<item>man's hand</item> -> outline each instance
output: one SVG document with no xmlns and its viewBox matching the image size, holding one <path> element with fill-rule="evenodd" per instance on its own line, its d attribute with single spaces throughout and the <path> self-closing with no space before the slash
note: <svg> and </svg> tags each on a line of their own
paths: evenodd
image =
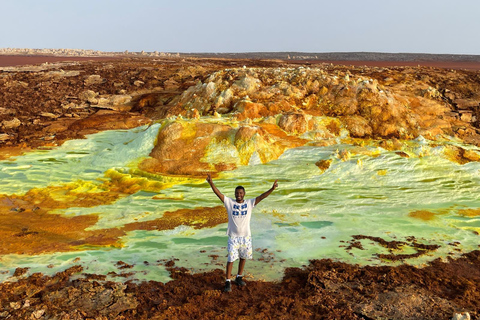
<svg viewBox="0 0 480 320">
<path fill-rule="evenodd" d="M 207 176 L 206 180 L 209 184 L 214 192 L 221 201 L 224 202 L 224 196 L 217 188 L 213 182 L 213 181 L 211 177 L 210 173 L 208 173 Z"/>
<path fill-rule="evenodd" d="M 271 188 L 259 196 L 255 198 L 255 205 L 256 205 L 261 201 L 270 195 L 278 186 L 278 180 L 275 180 Z"/>
</svg>

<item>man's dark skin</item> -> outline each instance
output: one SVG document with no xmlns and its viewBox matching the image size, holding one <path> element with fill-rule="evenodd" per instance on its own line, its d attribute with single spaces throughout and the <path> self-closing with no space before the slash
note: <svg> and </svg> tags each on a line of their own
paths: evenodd
<svg viewBox="0 0 480 320">
<path fill-rule="evenodd" d="M 271 188 L 259 196 L 255 198 L 255 206 L 261 201 L 270 195 L 278 186 L 277 180 L 276 179 Z M 214 192 L 221 201 L 224 202 L 224 196 L 217 188 L 213 182 L 210 174 L 207 174 L 206 180 L 209 184 Z M 235 189 L 235 199 L 237 203 L 244 203 L 245 192 L 243 189 Z M 227 262 L 226 273 L 226 278 L 230 280 L 233 266 L 233 262 Z M 242 276 L 244 268 L 246 259 L 240 258 L 239 263 L 238 270 L 238 274 Z"/>
</svg>

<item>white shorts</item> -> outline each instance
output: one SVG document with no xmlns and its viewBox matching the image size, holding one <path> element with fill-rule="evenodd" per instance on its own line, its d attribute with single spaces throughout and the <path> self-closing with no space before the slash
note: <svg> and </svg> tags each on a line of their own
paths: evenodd
<svg viewBox="0 0 480 320">
<path fill-rule="evenodd" d="M 251 236 L 241 237 L 231 237 L 229 236 L 227 248 L 228 253 L 228 257 L 227 261 L 232 262 L 238 259 L 238 258 L 243 259 L 253 259 L 252 239 Z"/>
</svg>

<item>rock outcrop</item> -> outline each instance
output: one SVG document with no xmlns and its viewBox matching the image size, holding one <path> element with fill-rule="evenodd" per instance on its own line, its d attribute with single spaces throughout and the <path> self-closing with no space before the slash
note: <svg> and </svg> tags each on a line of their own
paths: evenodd
<svg viewBox="0 0 480 320">
<path fill-rule="evenodd" d="M 228 114 L 240 120 L 262 118 L 279 114 L 291 113 L 329 116 L 339 118 L 352 137 L 394 138 L 409 139 L 422 135 L 430 139 L 435 139 L 443 135 L 453 135 L 454 127 L 473 119 L 464 116 L 457 119 L 450 114 L 454 106 L 446 104 L 438 90 L 429 87 L 421 89 L 427 85 L 419 81 L 408 90 L 402 83 L 394 83 L 390 78 L 388 86 L 375 79 L 361 75 L 353 75 L 349 72 L 299 67 L 300 68 L 271 68 L 229 69 L 216 72 L 203 82 L 191 87 L 173 102 L 181 106 L 185 110 L 182 115 L 189 116 L 195 108 L 201 115 Z M 286 131 L 292 130 L 286 127 L 284 117 L 280 123 Z M 303 124 L 303 128 L 295 128 L 305 132 L 307 127 Z"/>
<path fill-rule="evenodd" d="M 244 123 L 206 119 L 204 120 L 180 120 L 166 121 L 159 133 L 156 145 L 151 154 L 151 158 L 144 161 L 139 167 L 144 170 L 153 173 L 159 173 L 204 176 L 208 172 L 218 172 L 234 169 L 241 165 L 247 165 L 252 161 L 260 161 L 264 163 L 278 158 L 286 149 L 300 146 L 305 144 L 307 140 L 295 137 L 289 137 L 274 124 L 264 123 Z"/>
<path fill-rule="evenodd" d="M 391 70 L 381 71 L 393 76 L 384 79 L 383 84 L 377 79 L 363 75 L 355 75 L 350 71 L 300 67 L 296 68 L 247 68 L 227 69 L 215 72 L 204 81 L 192 86 L 164 106 L 166 114 L 174 117 L 165 121 L 150 159 L 144 161 L 141 168 L 149 172 L 186 175 L 203 175 L 207 172 L 216 172 L 234 169 L 257 159 L 263 163 L 276 159 L 287 149 L 305 145 L 327 145 L 345 138 L 410 140 L 421 136 L 434 141 L 446 141 L 457 138 L 480 142 L 474 118 L 455 113 L 455 104 L 449 104 L 438 90 L 428 85 L 425 79 L 405 81 L 404 73 L 396 74 Z M 240 140 L 237 135 L 244 135 Z M 375 77 L 380 76 L 372 72 Z"/>
</svg>

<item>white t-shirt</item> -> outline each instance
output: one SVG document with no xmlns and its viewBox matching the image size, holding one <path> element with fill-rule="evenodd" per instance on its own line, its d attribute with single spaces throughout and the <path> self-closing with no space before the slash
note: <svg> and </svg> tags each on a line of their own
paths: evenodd
<svg viewBox="0 0 480 320">
<path fill-rule="evenodd" d="M 224 196 L 224 204 L 228 214 L 228 224 L 227 235 L 232 237 L 243 236 L 251 236 L 250 226 L 250 222 L 253 209 L 255 205 L 255 198 L 251 199 L 245 200 L 241 203 L 236 202 L 234 199 Z"/>
</svg>

